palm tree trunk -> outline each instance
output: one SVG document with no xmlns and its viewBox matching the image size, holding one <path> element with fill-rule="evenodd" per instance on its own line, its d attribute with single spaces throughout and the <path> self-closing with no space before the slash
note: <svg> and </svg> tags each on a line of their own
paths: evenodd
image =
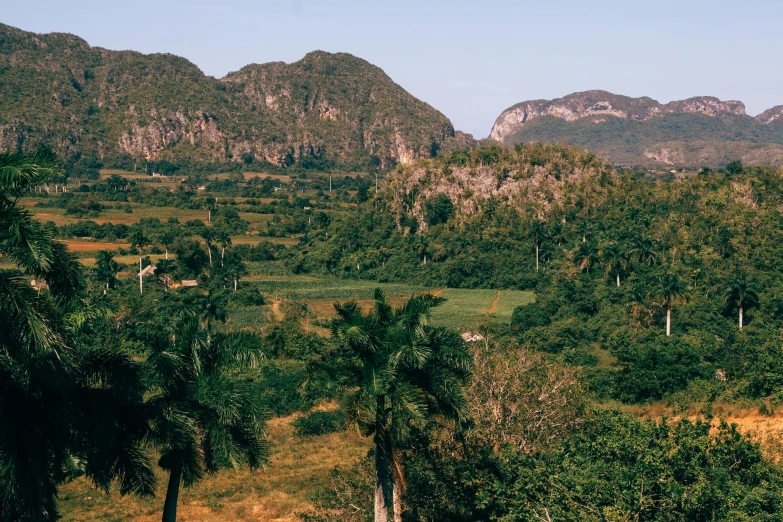
<svg viewBox="0 0 783 522">
<path fill-rule="evenodd" d="M 743 309 L 741 306 L 739 309 L 739 329 L 742 330 L 743 328 Z"/>
<path fill-rule="evenodd" d="M 399 480 L 395 480 L 393 484 L 393 522 L 402 522 L 402 503 L 401 496 L 402 494 L 400 482 Z"/>
<path fill-rule="evenodd" d="M 374 517 L 374 522 L 388 522 L 389 518 L 390 498 L 390 476 L 388 464 L 388 460 L 383 443 L 379 441 L 376 445 L 375 451 L 376 453 L 376 473 L 375 494 Z"/>
<path fill-rule="evenodd" d="M 234 277 L 234 289 L 235 293 L 237 290 L 237 286 L 238 284 L 237 279 L 238 278 Z"/>
<path fill-rule="evenodd" d="M 179 490 L 183 468 L 182 462 L 177 462 L 170 471 L 170 474 L 163 511 L 162 522 L 176 522 L 176 514 Z"/>
<path fill-rule="evenodd" d="M 671 306 L 667 304 L 666 328 L 666 335 L 670 337 L 671 325 Z"/>
<path fill-rule="evenodd" d="M 211 245 L 207 243 L 209 255 L 209 259 L 210 267 L 212 267 L 213 266 L 212 259 Z"/>
<path fill-rule="evenodd" d="M 539 246 L 537 243 L 535 247 L 536 251 L 536 271 L 539 271 Z"/>
<path fill-rule="evenodd" d="M 620 288 L 621 284 L 620 275 L 619 270 L 616 275 L 616 283 L 618 288 Z"/>
<path fill-rule="evenodd" d="M 224 259 L 225 247 L 223 247 L 221 253 L 221 267 L 224 267 Z"/>
</svg>

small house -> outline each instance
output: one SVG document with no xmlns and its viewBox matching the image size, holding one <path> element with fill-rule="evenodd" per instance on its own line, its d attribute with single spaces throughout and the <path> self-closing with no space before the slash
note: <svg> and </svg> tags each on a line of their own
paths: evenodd
<svg viewBox="0 0 783 522">
<path fill-rule="evenodd" d="M 197 287 L 198 285 L 197 280 L 182 280 L 181 282 L 181 286 L 184 287 Z"/>
<path fill-rule="evenodd" d="M 150 264 L 142 270 L 141 271 L 138 275 L 142 277 L 146 277 L 147 275 L 151 275 L 155 273 L 156 269 L 157 269 L 155 265 L 151 264 Z"/>
<path fill-rule="evenodd" d="M 461 336 L 464 341 L 469 343 L 481 341 L 485 339 L 481 334 L 472 331 L 462 332 Z"/>
</svg>

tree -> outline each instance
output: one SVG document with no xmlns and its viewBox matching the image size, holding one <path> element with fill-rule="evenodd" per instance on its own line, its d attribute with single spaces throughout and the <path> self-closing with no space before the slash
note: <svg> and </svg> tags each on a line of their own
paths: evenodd
<svg viewBox="0 0 783 522">
<path fill-rule="evenodd" d="M 671 327 L 671 311 L 672 305 L 681 302 L 685 292 L 685 287 L 677 275 L 669 273 L 665 273 L 662 277 L 658 278 L 656 282 L 656 294 L 660 301 L 661 306 L 665 307 L 666 313 L 666 335 L 670 337 Z"/>
<path fill-rule="evenodd" d="M 539 253 L 541 244 L 547 237 L 545 225 L 542 221 L 535 220 L 530 230 L 530 235 L 534 242 L 535 247 L 536 259 L 535 261 L 536 271 L 539 271 Z"/>
<path fill-rule="evenodd" d="M 634 239 L 632 247 L 627 253 L 630 260 L 639 265 L 643 265 L 652 266 L 656 264 L 658 257 L 659 244 L 658 241 L 645 235 L 643 235 Z"/>
<path fill-rule="evenodd" d="M 224 266 L 225 248 L 232 245 L 231 235 L 226 229 L 221 227 L 215 230 L 214 235 L 215 240 L 221 245 L 221 266 Z"/>
<path fill-rule="evenodd" d="M 621 286 L 621 273 L 627 266 L 627 258 L 624 252 L 622 251 L 617 243 L 612 242 L 605 245 L 601 250 L 600 254 L 602 263 L 606 272 L 607 276 L 613 276 L 616 280 L 616 284 L 618 288 Z"/>
<path fill-rule="evenodd" d="M 206 473 L 213 473 L 222 468 L 237 468 L 244 463 L 254 470 L 267 460 L 268 444 L 263 433 L 265 413 L 261 410 L 248 383 L 232 374 L 239 368 L 255 366 L 262 355 L 240 335 L 216 335 L 203 328 L 197 316 L 185 317 L 177 333 L 167 345 L 153 347 L 147 363 L 151 380 L 155 383 L 155 394 L 146 402 L 151 414 L 153 430 L 152 438 L 161 450 L 160 466 L 170 473 L 162 518 L 163 522 L 175 522 L 180 485 L 189 486 L 200 480 Z"/>
<path fill-rule="evenodd" d="M 62 172 L 61 164 L 50 150 L 42 149 L 33 154 L 0 153 L 0 257 L 14 265 L 14 269 L 0 269 L 0 316 L 5 324 L 0 329 L 0 517 L 4 520 L 49 521 L 58 519 L 56 500 L 58 484 L 67 478 L 75 464 L 97 487 L 106 490 L 113 480 L 119 480 L 121 493 L 154 494 L 155 478 L 141 444 L 147 434 L 142 405 L 143 392 L 137 363 L 115 349 L 86 343 L 85 327 L 99 313 L 84 304 L 85 290 L 83 270 L 76 258 L 60 243 L 52 239 L 26 209 L 18 205 L 18 198 L 43 185 L 49 178 Z M 29 286 L 28 277 L 47 282 L 48 291 L 39 295 Z"/>
<path fill-rule="evenodd" d="M 205 198 L 204 203 L 205 208 L 208 210 L 208 223 L 211 223 L 211 213 L 216 203 L 216 199 L 213 197 L 209 196 Z"/>
<path fill-rule="evenodd" d="M 215 237 L 214 232 L 211 228 L 205 227 L 199 231 L 199 235 L 205 240 L 209 257 L 209 266 L 211 267 L 213 266 L 212 257 L 212 243 Z"/>
<path fill-rule="evenodd" d="M 726 289 L 724 293 L 724 311 L 729 314 L 738 309 L 739 319 L 739 330 L 743 329 L 744 310 L 745 311 L 759 306 L 759 297 L 755 289 L 748 280 L 747 275 L 743 273 L 735 278 Z"/>
<path fill-rule="evenodd" d="M 149 240 L 145 237 L 143 229 L 140 225 L 137 225 L 132 228 L 130 233 L 128 237 L 131 244 L 131 246 L 135 246 L 141 249 L 145 246 L 149 244 Z"/>
<path fill-rule="evenodd" d="M 115 252 L 111 251 L 102 250 L 97 253 L 96 260 L 96 265 L 95 269 L 96 279 L 103 285 L 105 284 L 104 294 L 106 294 L 110 288 L 114 288 L 118 282 L 116 275 L 120 270 L 120 265 L 113 258 Z"/>
<path fill-rule="evenodd" d="M 165 259 L 168 260 L 168 251 L 169 247 L 173 244 L 176 238 L 174 234 L 170 230 L 166 230 L 159 236 L 159 242 L 164 246 L 165 252 Z"/>
<path fill-rule="evenodd" d="M 370 313 L 364 314 L 355 301 L 336 305 L 337 318 L 332 322 L 331 331 L 338 343 L 337 364 L 341 366 L 345 376 L 343 384 L 347 391 L 343 400 L 347 414 L 365 436 L 372 436 L 375 449 L 375 522 L 386 522 L 391 515 L 397 521 L 401 515 L 401 465 L 398 451 L 413 425 L 424 425 L 438 415 L 461 424 L 468 416 L 463 386 L 471 368 L 471 359 L 464 341 L 454 332 L 430 326 L 428 318 L 429 310 L 442 303 L 444 299 L 426 295 L 413 297 L 401 308 L 394 310 L 387 304 L 383 293 L 378 288 L 375 292 L 375 309 Z"/>
<path fill-rule="evenodd" d="M 589 272 L 592 266 L 598 263 L 600 259 L 595 245 L 591 241 L 586 241 L 579 244 L 573 255 L 573 259 L 582 273 L 583 272 Z"/>
<path fill-rule="evenodd" d="M 446 223 L 448 220 L 455 212 L 454 206 L 450 198 L 444 194 L 440 194 L 426 200 L 424 204 L 424 211 L 427 221 L 430 226 Z"/>
</svg>

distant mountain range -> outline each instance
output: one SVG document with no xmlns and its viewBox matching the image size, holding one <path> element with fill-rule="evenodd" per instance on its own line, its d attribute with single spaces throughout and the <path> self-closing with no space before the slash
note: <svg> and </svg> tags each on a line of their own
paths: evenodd
<svg viewBox="0 0 783 522">
<path fill-rule="evenodd" d="M 713 97 L 698 97 L 662 104 L 648 97 L 633 98 L 597 90 L 577 93 L 553 100 L 536 100 L 519 103 L 504 111 L 497 119 L 489 137 L 508 145 L 533 142 L 564 142 L 582 146 L 618 165 L 635 166 L 716 167 L 737 159 L 749 164 L 768 163 L 783 166 L 783 106 L 774 107 L 753 118 L 746 114 L 744 104 L 738 101 L 722 101 Z"/>
<path fill-rule="evenodd" d="M 146 55 L 130 51 L 114 51 L 89 46 L 82 38 L 68 34 L 34 34 L 0 23 L 0 150 L 27 148 L 44 141 L 66 157 L 112 164 L 164 159 L 182 162 L 238 162 L 282 165 L 298 163 L 308 166 L 390 164 L 431 156 L 455 133 L 452 124 L 443 114 L 406 92 L 379 68 L 354 56 L 315 51 L 293 64 L 279 62 L 247 66 L 220 79 L 209 77 L 186 59 L 168 54 Z"/>
</svg>

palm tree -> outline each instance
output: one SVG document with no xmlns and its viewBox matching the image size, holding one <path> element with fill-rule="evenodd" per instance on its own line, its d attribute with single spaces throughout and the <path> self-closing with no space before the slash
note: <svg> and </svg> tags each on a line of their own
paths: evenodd
<svg viewBox="0 0 783 522">
<path fill-rule="evenodd" d="M 671 313 L 672 305 L 680 303 L 684 295 L 686 288 L 676 274 L 666 273 L 660 278 L 656 280 L 656 294 L 660 301 L 661 306 L 665 307 L 666 311 L 666 335 L 671 336 Z"/>
<path fill-rule="evenodd" d="M 214 237 L 216 241 L 220 244 L 222 248 L 221 253 L 221 266 L 224 266 L 225 248 L 232 245 L 231 234 L 224 228 L 220 228 L 215 230 Z"/>
<path fill-rule="evenodd" d="M 614 276 L 618 289 L 621 285 L 621 273 L 627 266 L 627 258 L 624 252 L 622 251 L 617 243 L 611 242 L 613 243 L 606 244 L 601 250 L 600 254 L 602 263 L 606 271 L 607 276 Z"/>
<path fill-rule="evenodd" d="M 209 262 L 211 268 L 213 266 L 212 259 L 212 242 L 215 237 L 214 233 L 212 229 L 207 227 L 203 227 L 199 232 L 199 235 L 204 239 L 206 243 L 209 256 Z"/>
<path fill-rule="evenodd" d="M 216 200 L 214 197 L 208 196 L 210 197 L 206 197 L 204 203 L 205 207 L 208 211 L 208 223 L 211 223 L 211 214 L 212 210 L 215 206 Z"/>
<path fill-rule="evenodd" d="M 533 223 L 530 231 L 530 235 L 534 242 L 536 255 L 536 271 L 539 271 L 539 254 L 541 243 L 547 238 L 545 226 L 543 222 L 538 220 Z"/>
<path fill-rule="evenodd" d="M 743 329 L 744 310 L 745 311 L 759 306 L 759 297 L 756 291 L 749 282 L 746 274 L 741 274 L 734 279 L 725 291 L 724 303 L 725 305 L 725 312 L 729 313 L 738 309 L 739 319 L 739 330 Z"/>
<path fill-rule="evenodd" d="M 185 317 L 177 335 L 166 345 L 153 347 L 147 365 L 154 392 L 147 402 L 152 421 L 152 439 L 161 450 L 160 466 L 170 473 L 162 517 L 163 522 L 175 522 L 180 485 L 190 486 L 207 474 L 222 468 L 236 468 L 244 464 L 255 470 L 267 460 L 268 444 L 264 435 L 264 412 L 260 409 L 248 382 L 236 378 L 232 372 L 244 367 L 255 366 L 262 354 L 245 341 L 242 335 L 213 335 L 201 326 L 198 316 Z"/>
<path fill-rule="evenodd" d="M 443 299 L 428 295 L 414 296 L 401 308 L 394 310 L 387 304 L 383 293 L 378 288 L 375 292 L 375 307 L 371 313 L 364 314 L 355 301 L 334 305 L 338 317 L 332 322 L 331 331 L 338 344 L 338 358 L 347 376 L 344 383 L 346 391 L 343 401 L 345 411 L 365 436 L 372 436 L 375 449 L 375 522 L 387 522 L 390 516 L 399 521 L 401 509 L 401 465 L 398 450 L 412 426 L 425 424 L 437 415 L 461 423 L 467 420 L 468 413 L 463 388 L 464 381 L 469 374 L 472 362 L 464 341 L 454 332 L 430 326 L 428 318 L 430 309 L 442 303 Z"/>
<path fill-rule="evenodd" d="M 0 257 L 13 265 L 14 269 L 0 269 L 0 315 L 4 323 L 0 331 L 0 485 L 0 518 L 6 520 L 50 521 L 58 517 L 56 505 L 57 487 L 75 461 L 96 486 L 106 489 L 113 480 L 120 479 L 120 493 L 135 492 L 146 495 L 154 493 L 155 477 L 140 444 L 147 431 L 140 410 L 142 395 L 137 365 L 129 357 L 111 348 L 94 347 L 80 341 L 90 339 L 83 331 L 91 314 L 84 304 L 85 286 L 83 268 L 62 244 L 52 239 L 26 209 L 18 205 L 18 198 L 45 184 L 51 177 L 63 173 L 60 163 L 51 151 L 42 149 L 33 154 L 0 153 Z M 46 282 L 49 290 L 39 295 L 29 286 L 29 277 Z"/>
<path fill-rule="evenodd" d="M 589 272 L 592 266 L 599 263 L 600 259 L 595 245 L 591 242 L 581 242 L 572 256 L 574 261 L 582 272 Z"/>
<path fill-rule="evenodd" d="M 651 266 L 655 265 L 658 259 L 658 253 L 660 246 L 658 241 L 645 235 L 642 235 L 634 239 L 632 247 L 627 253 L 630 260 L 640 265 L 646 265 Z"/>
<path fill-rule="evenodd" d="M 105 283 L 104 295 L 107 294 L 108 290 L 115 287 L 118 282 L 116 275 L 120 270 L 120 265 L 113 259 L 114 253 L 113 251 L 100 250 L 96 256 L 96 265 L 95 270 L 96 278 L 103 286 Z"/>
</svg>

